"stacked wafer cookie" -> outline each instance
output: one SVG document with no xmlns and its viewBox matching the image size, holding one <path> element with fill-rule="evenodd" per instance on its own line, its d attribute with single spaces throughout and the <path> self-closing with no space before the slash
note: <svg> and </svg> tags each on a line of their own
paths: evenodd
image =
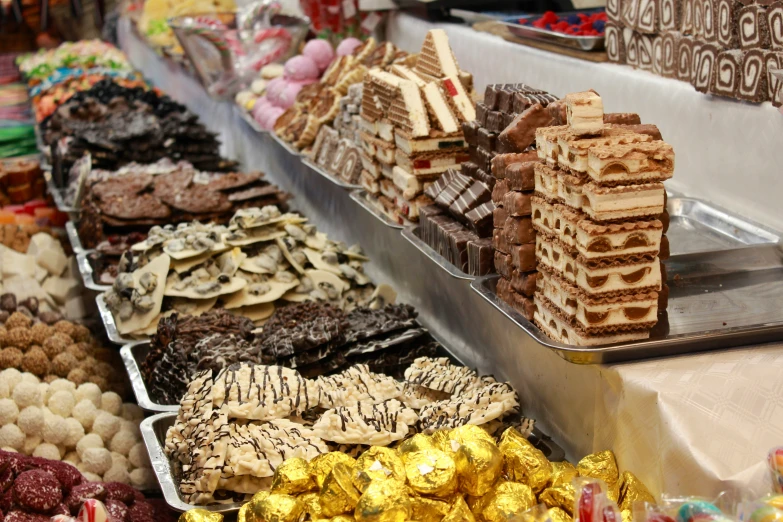
<svg viewBox="0 0 783 522">
<path fill-rule="evenodd" d="M 537 129 L 536 146 L 540 162 L 534 166 L 536 195 L 531 200 L 533 225 L 537 232 L 535 252 L 539 273 L 536 283 L 534 322 L 552 339 L 572 345 L 599 345 L 647 338 L 666 305 L 667 288 L 661 260 L 668 257 L 668 243 L 664 235 L 667 219 L 663 181 L 671 177 L 674 169 L 674 151 L 670 145 L 662 141 L 654 126 L 605 124 L 601 98 L 592 91 L 567 95 L 567 125 Z"/>
<path fill-rule="evenodd" d="M 452 52 L 445 31 L 435 29 L 428 32 L 419 55 L 406 63 L 394 63 L 387 72 L 376 67 L 370 70 L 364 80 L 361 109 L 362 172 L 361 183 L 381 211 L 401 224 L 404 220 L 419 221 L 419 208 L 433 201 L 422 193 L 449 168 L 459 169 L 461 163 L 468 160 L 467 147 L 460 124 L 475 119 L 475 110 L 471 96 L 472 76 L 460 70 Z"/>
<path fill-rule="evenodd" d="M 346 182 L 353 184 L 358 184 L 362 168 L 360 159 L 359 124 L 359 111 L 361 100 L 362 84 L 358 83 L 348 87 L 348 94 L 340 100 L 340 110 L 333 123 L 334 127 L 326 125 L 321 127 L 309 155 L 320 167 Z"/>
</svg>

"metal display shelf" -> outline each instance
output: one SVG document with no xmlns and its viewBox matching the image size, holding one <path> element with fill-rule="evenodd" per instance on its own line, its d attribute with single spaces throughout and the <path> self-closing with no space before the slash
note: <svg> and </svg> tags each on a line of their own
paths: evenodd
<svg viewBox="0 0 783 522">
<path fill-rule="evenodd" d="M 176 412 L 179 410 L 179 405 L 170 405 L 158 404 L 151 398 L 149 394 L 141 372 L 141 365 L 149 352 L 150 346 L 149 341 L 140 341 L 123 345 L 120 351 L 123 362 L 128 373 L 131 384 L 139 406 L 146 411 L 157 413 Z"/>
<path fill-rule="evenodd" d="M 361 189 L 360 185 L 351 184 L 342 180 L 338 177 L 324 170 L 309 158 L 303 155 L 302 163 L 326 179 L 342 188 L 350 190 Z"/>
<path fill-rule="evenodd" d="M 429 245 L 420 238 L 420 226 L 407 227 L 402 230 L 402 236 L 412 244 L 438 266 L 454 278 L 473 281 L 476 277 L 464 272 L 458 268 L 437 252 Z"/>
<path fill-rule="evenodd" d="M 87 250 L 76 253 L 76 258 L 78 267 L 85 287 L 93 291 L 102 292 L 108 291 L 111 287 L 111 285 L 104 285 L 95 283 L 93 266 L 89 258 L 91 254 L 95 253 L 95 250 Z"/>
<path fill-rule="evenodd" d="M 366 191 L 362 189 L 358 189 L 350 192 L 349 194 L 351 199 L 358 203 L 361 207 L 386 226 L 396 229 L 403 229 L 406 224 L 401 224 L 393 220 L 374 206 L 369 200 Z"/>
</svg>

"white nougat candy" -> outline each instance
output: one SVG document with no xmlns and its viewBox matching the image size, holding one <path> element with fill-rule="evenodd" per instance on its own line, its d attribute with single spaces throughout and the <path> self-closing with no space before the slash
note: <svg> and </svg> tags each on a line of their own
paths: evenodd
<svg viewBox="0 0 783 522">
<path fill-rule="evenodd" d="M 41 287 L 53 298 L 55 302 L 61 305 L 65 304 L 68 299 L 78 295 L 79 294 L 80 286 L 78 280 L 70 278 L 62 278 L 57 276 L 53 276 L 46 279 Z"/>
<path fill-rule="evenodd" d="M 602 101 L 599 95 L 590 91 L 575 93 L 566 95 L 567 117 L 568 125 L 571 131 L 577 134 L 595 134 L 600 132 L 604 129 L 603 116 L 604 114 Z"/>
</svg>

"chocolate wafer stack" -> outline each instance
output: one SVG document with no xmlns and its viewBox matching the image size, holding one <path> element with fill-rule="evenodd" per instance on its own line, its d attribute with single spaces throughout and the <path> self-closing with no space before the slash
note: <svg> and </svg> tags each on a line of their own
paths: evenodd
<svg viewBox="0 0 783 522">
<path fill-rule="evenodd" d="M 395 63 L 387 72 L 375 67 L 365 77 L 362 96 L 361 119 L 362 161 L 364 169 L 361 176 L 361 184 L 377 203 L 378 208 L 394 220 L 402 224 L 405 220 L 418 221 L 420 208 L 432 203 L 431 199 L 423 194 L 424 190 L 450 168 L 459 169 L 462 162 L 468 159 L 467 148 L 460 123 L 475 120 L 475 111 L 471 96 L 472 76 L 460 70 L 452 52 L 445 31 L 435 29 L 428 32 L 420 53 L 414 63 Z"/>
<path fill-rule="evenodd" d="M 534 321 L 553 340 L 574 345 L 600 345 L 648 338 L 666 304 L 668 289 L 661 259 L 668 257 L 668 242 L 663 234 L 668 224 L 663 181 L 671 177 L 674 169 L 674 152 L 652 125 L 605 124 L 601 98 L 592 91 L 567 95 L 567 125 L 542 128 L 535 133 L 539 161 L 534 167 L 536 195 L 531 200 L 533 225 L 537 232 L 535 253 L 539 272 L 536 284 Z"/>
</svg>

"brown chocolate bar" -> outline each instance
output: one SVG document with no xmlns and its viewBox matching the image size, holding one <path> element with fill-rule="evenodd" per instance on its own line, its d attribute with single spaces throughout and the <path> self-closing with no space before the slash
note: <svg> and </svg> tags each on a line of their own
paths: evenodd
<svg viewBox="0 0 783 522">
<path fill-rule="evenodd" d="M 469 145 L 476 146 L 477 144 L 477 133 L 481 127 L 477 121 L 473 121 L 469 122 L 462 122 L 461 126 L 465 140 Z"/>
<path fill-rule="evenodd" d="M 509 254 L 511 255 L 513 265 L 519 270 L 524 272 L 531 271 L 536 269 L 537 263 L 535 252 L 536 247 L 535 243 L 526 243 L 528 244 L 515 245 L 508 245 Z"/>
<path fill-rule="evenodd" d="M 504 226 L 505 222 L 509 215 L 508 211 L 503 207 L 498 207 L 496 206 L 493 212 L 493 226 L 497 228 L 501 228 Z"/>
<path fill-rule="evenodd" d="M 476 158 L 472 160 L 478 165 L 478 167 L 488 172 L 491 168 L 491 161 L 496 154 L 482 147 L 477 147 L 476 152 Z"/>
<path fill-rule="evenodd" d="M 503 206 L 503 199 L 505 195 L 509 190 L 508 181 L 506 180 L 498 180 L 495 185 L 492 191 L 492 199 L 493 203 L 497 206 Z"/>
<path fill-rule="evenodd" d="M 498 154 L 492 159 L 491 166 L 491 171 L 493 176 L 498 179 L 502 179 L 505 178 L 505 172 L 508 165 L 517 162 L 537 161 L 538 157 L 535 151 L 529 152 Z"/>
<path fill-rule="evenodd" d="M 517 191 L 508 191 L 503 198 L 503 206 L 507 214 L 513 216 L 527 216 L 531 215 L 531 197 L 532 193 L 528 193 Z"/>
<path fill-rule="evenodd" d="M 511 216 L 507 218 L 504 227 L 504 234 L 508 242 L 517 245 L 522 245 L 536 241 L 535 240 L 535 232 L 532 225 L 532 219 L 529 217 L 515 217 Z"/>
<path fill-rule="evenodd" d="M 660 131 L 656 125 L 652 124 L 635 124 L 631 125 L 622 125 L 622 127 L 631 131 L 638 134 L 648 135 L 654 140 L 662 140 L 662 137 Z"/>
<path fill-rule="evenodd" d="M 499 111 L 489 111 L 487 115 L 487 119 L 484 127 L 489 130 L 497 133 L 502 132 L 504 128 L 504 124 L 503 113 Z"/>
<path fill-rule="evenodd" d="M 510 253 L 511 248 L 504 236 L 502 228 L 497 228 L 493 230 L 492 245 L 494 249 L 504 253 Z"/>
<path fill-rule="evenodd" d="M 639 115 L 635 113 L 605 113 L 603 119 L 606 124 L 636 125 L 642 124 Z"/>
<path fill-rule="evenodd" d="M 535 189 L 535 182 L 534 167 L 537 162 L 527 161 L 529 162 L 523 162 L 510 164 L 506 170 L 506 178 L 510 190 L 523 191 L 530 191 Z"/>
<path fill-rule="evenodd" d="M 511 256 L 495 249 L 494 254 L 494 267 L 497 273 L 506 278 L 510 278 L 514 270 L 512 262 Z"/>
<path fill-rule="evenodd" d="M 549 112 L 553 119 L 552 126 L 561 126 L 567 124 L 567 106 L 565 101 L 566 100 L 562 99 L 551 103 L 547 106 L 548 113 Z"/>
<path fill-rule="evenodd" d="M 498 140 L 518 152 L 522 152 L 535 142 L 535 130 L 540 127 L 545 127 L 553 124 L 553 119 L 551 115 L 541 104 L 535 104 L 517 116 L 507 128 L 500 133 Z"/>
<path fill-rule="evenodd" d="M 476 121 L 479 127 L 486 127 L 487 116 L 491 109 L 486 105 L 482 103 L 477 103 L 476 108 Z"/>
<path fill-rule="evenodd" d="M 511 274 L 510 282 L 515 291 L 523 295 L 530 297 L 534 295 L 536 288 L 536 281 L 538 276 L 538 272 L 524 272 L 514 269 Z"/>
<path fill-rule="evenodd" d="M 535 310 L 535 305 L 533 299 L 520 294 L 514 290 L 509 280 L 505 279 L 499 279 L 497 285 L 497 294 L 502 300 L 508 304 L 527 319 L 532 321 Z"/>
<path fill-rule="evenodd" d="M 496 146 L 496 141 L 498 134 L 489 130 L 485 128 L 481 128 L 477 131 L 476 140 L 476 145 L 485 149 L 491 151 L 495 150 Z"/>
<path fill-rule="evenodd" d="M 494 261 L 492 253 L 491 241 L 488 237 L 470 240 L 467 247 L 468 259 L 468 274 L 476 276 L 482 276 L 490 274 L 494 272 Z"/>
<path fill-rule="evenodd" d="M 465 214 L 468 228 L 479 237 L 487 237 L 491 235 L 493 227 L 493 211 L 496 209 L 494 205 L 490 200 L 479 205 Z"/>
</svg>

